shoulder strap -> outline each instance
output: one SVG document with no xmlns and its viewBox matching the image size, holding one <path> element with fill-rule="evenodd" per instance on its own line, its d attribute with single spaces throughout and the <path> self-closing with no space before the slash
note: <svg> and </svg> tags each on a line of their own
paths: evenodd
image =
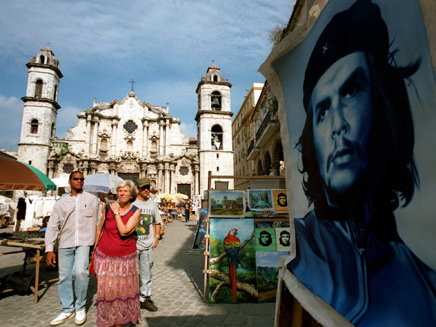
<svg viewBox="0 0 436 327">
<path fill-rule="evenodd" d="M 105 213 L 104 218 L 103 216 L 104 221 L 101 232 L 100 233 L 98 241 L 95 243 L 94 250 L 96 249 L 101 239 L 105 228 L 106 220 L 107 215 L 110 208 L 110 206 L 109 205 L 105 205 Z"/>
</svg>

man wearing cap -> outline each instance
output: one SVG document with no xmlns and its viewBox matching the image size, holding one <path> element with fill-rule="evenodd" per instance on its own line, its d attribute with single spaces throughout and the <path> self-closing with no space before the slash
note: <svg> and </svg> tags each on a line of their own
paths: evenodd
<svg viewBox="0 0 436 327">
<path fill-rule="evenodd" d="M 136 181 L 137 198 L 133 204 L 141 210 L 140 221 L 136 231 L 137 235 L 137 247 L 138 261 L 140 276 L 140 295 L 141 307 L 150 311 L 157 311 L 158 309 L 151 299 L 152 269 L 153 263 L 153 250 L 158 246 L 162 220 L 159 211 L 158 205 L 150 197 L 150 181 L 146 176 Z"/>
<path fill-rule="evenodd" d="M 436 326 L 436 273 L 415 256 L 398 235 L 393 211 L 400 206 L 405 206 L 411 201 L 415 186 L 419 184 L 418 174 L 413 157 L 414 131 L 411 110 L 404 81 L 418 70 L 420 63 L 419 59 L 405 67 L 393 65 L 393 52 L 389 51 L 390 42 L 387 27 L 381 16 L 379 7 L 368 0 L 358 0 L 348 9 L 335 15 L 322 32 L 309 59 L 303 87 L 306 122 L 297 146 L 302 155 L 303 188 L 313 210 L 302 219 L 294 219 L 297 242 L 297 257 L 287 266 L 302 283 L 356 326 Z"/>
</svg>

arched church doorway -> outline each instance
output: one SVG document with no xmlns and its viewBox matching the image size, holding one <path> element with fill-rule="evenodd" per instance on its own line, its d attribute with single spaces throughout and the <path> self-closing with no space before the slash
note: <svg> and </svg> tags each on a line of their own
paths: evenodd
<svg viewBox="0 0 436 327">
<path fill-rule="evenodd" d="M 177 187 L 177 192 L 183 194 L 187 195 L 190 199 L 191 197 L 191 184 L 178 184 Z"/>
</svg>

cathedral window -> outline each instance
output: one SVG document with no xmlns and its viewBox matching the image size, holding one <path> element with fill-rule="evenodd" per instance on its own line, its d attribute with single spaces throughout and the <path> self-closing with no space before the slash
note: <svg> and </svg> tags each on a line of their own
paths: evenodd
<svg viewBox="0 0 436 327">
<path fill-rule="evenodd" d="M 101 142 L 101 149 L 107 149 L 107 139 L 102 139 Z"/>
<path fill-rule="evenodd" d="M 31 120 L 30 133 L 33 134 L 37 134 L 38 132 L 39 123 L 37 119 L 33 119 Z"/>
<path fill-rule="evenodd" d="M 126 122 L 123 126 L 126 131 L 130 134 L 134 132 L 138 127 L 133 121 L 134 120 L 130 120 Z"/>
<path fill-rule="evenodd" d="M 74 168 L 74 166 L 72 164 L 68 163 L 66 164 L 64 164 L 63 167 L 63 172 L 67 174 L 71 174 L 73 172 Z"/>
<path fill-rule="evenodd" d="M 55 85 L 53 97 L 53 100 L 57 101 L 57 91 L 58 87 L 59 86 Z"/>
<path fill-rule="evenodd" d="M 43 84 L 42 79 L 41 81 L 40 79 L 36 81 L 35 90 L 35 97 L 37 98 L 41 98 L 42 96 Z"/>
<path fill-rule="evenodd" d="M 221 110 L 221 95 L 219 92 L 215 91 L 211 93 L 211 109 L 215 111 L 217 111 Z"/>
<path fill-rule="evenodd" d="M 222 150 L 223 136 L 222 130 L 221 126 L 217 125 L 214 125 L 211 130 L 211 149 L 214 150 Z"/>
<path fill-rule="evenodd" d="M 152 147 L 152 149 L 155 150 L 157 149 L 157 142 L 156 141 L 152 141 L 152 145 L 151 143 Z"/>
<path fill-rule="evenodd" d="M 55 136 L 55 125 L 53 122 L 51 125 L 51 133 L 50 134 L 52 138 Z"/>
<path fill-rule="evenodd" d="M 213 80 L 214 82 L 218 82 L 218 76 L 217 75 L 213 75 Z"/>
<path fill-rule="evenodd" d="M 45 63 L 45 57 L 41 55 L 40 58 L 40 63 L 43 64 Z"/>
<path fill-rule="evenodd" d="M 133 142 L 131 141 L 127 141 L 127 148 L 128 150 L 132 150 L 133 148 Z"/>
<path fill-rule="evenodd" d="M 179 170 L 180 174 L 184 176 L 188 174 L 189 170 L 189 168 L 185 166 L 181 166 Z"/>
</svg>

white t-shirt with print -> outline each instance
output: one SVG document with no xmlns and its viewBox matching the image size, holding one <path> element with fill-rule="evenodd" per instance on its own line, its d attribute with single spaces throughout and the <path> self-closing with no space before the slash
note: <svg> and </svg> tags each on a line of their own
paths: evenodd
<svg viewBox="0 0 436 327">
<path fill-rule="evenodd" d="M 136 230 L 137 240 L 136 244 L 138 250 L 146 250 L 152 248 L 155 242 L 154 237 L 154 224 L 162 224 L 162 221 L 157 203 L 150 199 L 146 201 L 142 201 L 138 199 L 132 204 L 139 208 L 141 212 L 140 217 L 140 221 Z"/>
</svg>

